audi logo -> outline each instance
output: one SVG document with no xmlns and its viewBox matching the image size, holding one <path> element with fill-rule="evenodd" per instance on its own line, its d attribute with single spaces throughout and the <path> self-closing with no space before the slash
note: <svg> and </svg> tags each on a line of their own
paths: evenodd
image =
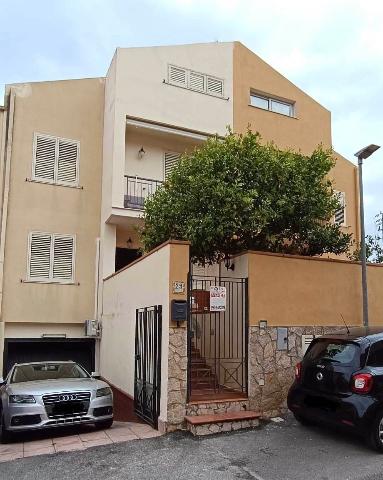
<svg viewBox="0 0 383 480">
<path fill-rule="evenodd" d="M 60 401 L 66 401 L 75 400 L 77 399 L 77 395 L 75 394 L 66 394 L 64 395 L 60 395 L 59 398 Z"/>
</svg>

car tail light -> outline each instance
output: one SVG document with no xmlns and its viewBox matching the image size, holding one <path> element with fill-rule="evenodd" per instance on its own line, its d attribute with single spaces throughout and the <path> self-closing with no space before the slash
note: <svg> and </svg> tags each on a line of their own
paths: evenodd
<svg viewBox="0 0 383 480">
<path fill-rule="evenodd" d="M 367 373 L 359 373 L 361 374 L 357 374 L 353 375 L 351 389 L 356 393 L 368 393 L 371 391 L 373 384 L 373 377 L 371 374 Z"/>
<path fill-rule="evenodd" d="M 296 380 L 300 380 L 301 376 L 301 373 L 302 365 L 300 361 L 296 366 L 295 369 L 295 376 Z"/>
</svg>

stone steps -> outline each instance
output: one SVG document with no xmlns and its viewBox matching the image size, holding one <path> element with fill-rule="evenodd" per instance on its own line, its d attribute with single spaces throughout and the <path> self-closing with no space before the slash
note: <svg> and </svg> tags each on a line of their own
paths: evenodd
<svg viewBox="0 0 383 480">
<path fill-rule="evenodd" d="M 195 436 L 200 436 L 224 432 L 227 432 L 241 429 L 258 427 L 260 415 L 258 412 L 245 410 L 247 411 L 233 411 L 224 413 L 220 413 L 203 415 L 193 415 L 185 416 L 186 425 L 188 430 Z"/>
</svg>

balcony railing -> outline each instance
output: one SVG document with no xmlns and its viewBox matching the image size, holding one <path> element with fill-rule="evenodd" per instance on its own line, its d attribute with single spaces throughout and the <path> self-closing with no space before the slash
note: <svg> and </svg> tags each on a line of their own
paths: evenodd
<svg viewBox="0 0 383 480">
<path fill-rule="evenodd" d="M 157 189 L 161 186 L 163 182 L 158 180 L 151 179 L 134 176 L 125 175 L 126 183 L 126 189 L 124 199 L 124 207 L 126 208 L 142 210 L 144 209 L 144 203 L 147 198 L 154 194 Z"/>
</svg>

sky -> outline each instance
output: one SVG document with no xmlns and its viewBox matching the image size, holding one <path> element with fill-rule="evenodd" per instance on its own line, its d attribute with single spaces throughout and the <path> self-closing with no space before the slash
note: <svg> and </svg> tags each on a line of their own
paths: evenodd
<svg viewBox="0 0 383 480">
<path fill-rule="evenodd" d="M 333 149 L 355 163 L 354 153 L 370 143 L 383 145 L 383 2 L 379 0 L 330 0 L 311 1 L 303 0 L 144 0 L 0 0 L 0 99 L 6 83 L 104 76 L 116 47 L 127 47 L 239 40 L 299 87 L 332 112 Z M 383 148 L 365 161 L 363 172 L 364 180 L 366 226 L 368 233 L 375 233 L 374 216 L 383 210 Z"/>
</svg>

